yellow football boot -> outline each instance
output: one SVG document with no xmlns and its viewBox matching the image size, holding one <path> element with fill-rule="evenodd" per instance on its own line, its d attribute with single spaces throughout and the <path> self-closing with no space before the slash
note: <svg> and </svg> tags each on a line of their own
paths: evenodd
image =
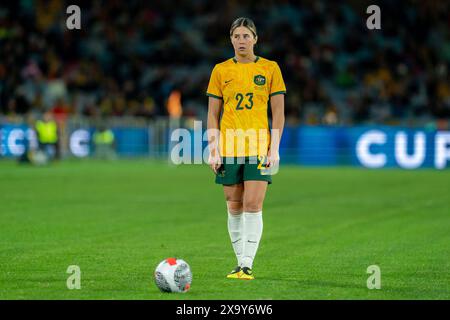
<svg viewBox="0 0 450 320">
<path fill-rule="evenodd" d="M 251 280 L 255 279 L 253 273 L 253 272 L 250 268 L 246 267 L 243 267 L 239 273 L 238 275 L 238 279 L 247 280 Z"/>
<path fill-rule="evenodd" d="M 238 266 L 230 272 L 227 276 L 227 278 L 231 279 L 235 279 L 239 278 L 239 274 L 241 273 L 241 268 L 242 267 Z"/>
</svg>

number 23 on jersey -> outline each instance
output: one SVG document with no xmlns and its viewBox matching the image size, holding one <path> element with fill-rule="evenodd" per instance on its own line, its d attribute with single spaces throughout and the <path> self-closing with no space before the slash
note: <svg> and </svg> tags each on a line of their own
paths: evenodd
<svg viewBox="0 0 450 320">
<path fill-rule="evenodd" d="M 243 94 L 241 93 L 237 93 L 235 97 L 236 101 L 237 101 L 236 110 L 252 109 L 253 105 L 253 93 L 247 93 Z"/>
</svg>

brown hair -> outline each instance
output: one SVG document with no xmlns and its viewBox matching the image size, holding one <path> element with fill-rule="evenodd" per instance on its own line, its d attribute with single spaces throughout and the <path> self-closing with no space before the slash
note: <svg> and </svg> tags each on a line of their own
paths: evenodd
<svg viewBox="0 0 450 320">
<path fill-rule="evenodd" d="M 230 30 L 230 35 L 231 37 L 233 33 L 236 28 L 242 26 L 247 28 L 251 31 L 255 38 L 257 37 L 256 27 L 254 23 L 251 19 L 244 17 L 238 17 L 232 24 Z"/>
</svg>

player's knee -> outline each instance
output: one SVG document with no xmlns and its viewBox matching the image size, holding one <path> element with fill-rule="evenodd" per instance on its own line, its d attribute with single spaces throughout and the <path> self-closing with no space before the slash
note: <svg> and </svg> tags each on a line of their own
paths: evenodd
<svg viewBox="0 0 450 320">
<path fill-rule="evenodd" d="M 243 205 L 243 208 L 245 212 L 258 212 L 262 210 L 262 203 L 261 203 L 258 201 L 251 200 L 249 201 L 245 201 Z"/>
<path fill-rule="evenodd" d="M 243 205 L 242 201 L 239 201 L 227 200 L 227 204 L 228 210 L 231 214 L 238 214 L 242 213 L 243 209 Z"/>
</svg>

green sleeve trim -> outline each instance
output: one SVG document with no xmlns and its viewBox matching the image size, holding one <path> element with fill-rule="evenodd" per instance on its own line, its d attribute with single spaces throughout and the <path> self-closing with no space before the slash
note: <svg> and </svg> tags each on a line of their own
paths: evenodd
<svg viewBox="0 0 450 320">
<path fill-rule="evenodd" d="M 278 92 L 271 93 L 269 96 L 271 97 L 278 94 L 286 94 L 286 91 L 276 91 Z"/>
<path fill-rule="evenodd" d="M 216 94 L 207 93 L 205 94 L 209 97 L 211 97 L 221 100 L 223 100 L 223 98 L 215 95 Z"/>
<path fill-rule="evenodd" d="M 223 98 L 219 96 L 208 93 L 206 93 L 207 96 L 222 100 L 223 100 Z"/>
</svg>

